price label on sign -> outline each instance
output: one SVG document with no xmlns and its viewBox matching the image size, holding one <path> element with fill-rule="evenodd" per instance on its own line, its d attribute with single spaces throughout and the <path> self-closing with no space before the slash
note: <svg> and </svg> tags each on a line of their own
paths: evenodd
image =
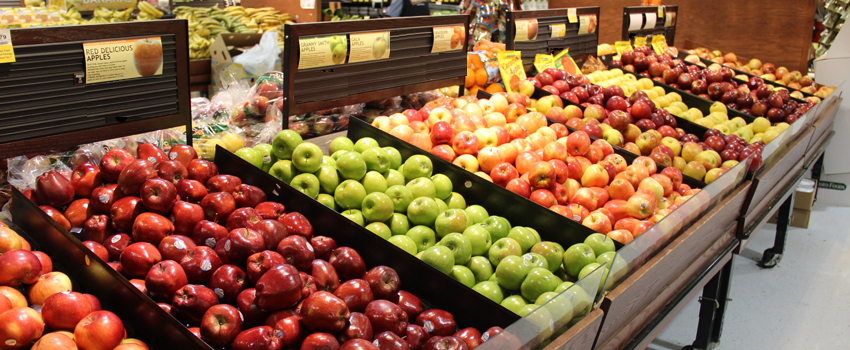
<svg viewBox="0 0 850 350">
<path fill-rule="evenodd" d="M 624 52 L 629 51 L 633 51 L 633 49 L 630 42 L 628 41 L 618 41 L 616 42 L 615 43 L 615 49 L 618 55 L 622 55 Z"/>
<path fill-rule="evenodd" d="M 537 39 L 538 29 L 538 23 L 537 19 L 531 19 L 529 20 L 519 20 L 515 22 L 516 33 L 515 37 L 515 41 L 528 41 Z"/>
<path fill-rule="evenodd" d="M 663 18 L 666 11 L 666 6 L 660 6 L 659 5 L 657 14 L 658 18 Z"/>
<path fill-rule="evenodd" d="M 576 8 L 568 8 L 568 17 L 569 23 L 577 23 L 578 21 L 577 15 L 576 12 Z"/>
<path fill-rule="evenodd" d="M 647 39 L 648 38 L 639 36 L 634 38 L 634 47 L 637 47 L 646 46 L 646 43 Z"/>
<path fill-rule="evenodd" d="M 433 27 L 433 43 L 431 52 L 433 53 L 457 50 L 464 48 L 466 39 L 465 28 L 462 24 L 458 26 Z"/>
<path fill-rule="evenodd" d="M 555 24 L 550 26 L 551 32 L 551 38 L 556 38 L 565 36 L 566 26 L 565 24 Z"/>
<path fill-rule="evenodd" d="M 16 62 L 13 48 L 11 38 L 11 34 L 10 29 L 0 29 L 0 63 L 7 63 Z"/>
<path fill-rule="evenodd" d="M 668 47 L 665 36 L 661 34 L 660 34 L 653 36 L 652 40 L 652 44 L 651 44 L 655 52 L 660 55 L 666 52 Z"/>
</svg>

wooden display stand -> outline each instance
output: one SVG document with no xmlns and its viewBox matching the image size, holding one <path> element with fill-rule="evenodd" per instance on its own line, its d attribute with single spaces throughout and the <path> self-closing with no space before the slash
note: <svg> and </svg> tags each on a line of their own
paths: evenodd
<svg viewBox="0 0 850 350">
<path fill-rule="evenodd" d="M 650 36 L 664 34 L 668 46 L 674 46 L 676 34 L 676 25 L 678 21 L 678 6 L 641 6 L 639 7 L 625 7 L 623 12 L 622 33 L 620 40 L 624 41 L 628 40 L 634 43 L 635 36 L 642 36 L 647 38 L 647 47 L 651 43 Z M 655 26 L 648 26 L 648 19 L 655 20 Z M 638 21 L 632 22 L 633 17 L 637 17 Z M 671 25 L 667 27 L 667 21 L 671 21 Z M 629 30 L 634 27 L 637 29 Z"/>
<path fill-rule="evenodd" d="M 570 56 L 575 57 L 588 54 L 595 55 L 599 41 L 599 28 L 598 21 L 600 13 L 600 7 L 584 7 L 575 9 L 575 22 L 571 23 L 568 9 L 556 9 L 533 11 L 508 11 L 506 25 L 506 35 L 508 39 L 506 46 L 506 50 L 516 50 L 521 52 L 524 65 L 526 70 L 531 70 L 536 54 L 554 54 L 564 49 L 569 49 Z M 538 34 L 534 40 L 516 42 L 516 21 L 528 19 L 537 19 L 538 25 Z M 585 34 L 579 34 L 580 25 L 578 20 L 578 16 L 587 16 L 589 15 L 596 16 L 597 23 L 593 31 Z M 552 38 L 552 25 L 565 25 L 565 34 L 561 37 Z"/>
</svg>

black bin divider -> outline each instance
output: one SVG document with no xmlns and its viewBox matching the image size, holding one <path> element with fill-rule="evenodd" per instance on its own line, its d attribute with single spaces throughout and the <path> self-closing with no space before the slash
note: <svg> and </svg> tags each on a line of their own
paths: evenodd
<svg viewBox="0 0 850 350">
<path fill-rule="evenodd" d="M 493 326 L 505 328 L 519 320 L 519 316 L 427 264 L 329 208 L 217 145 L 215 162 L 221 174 L 236 175 L 245 183 L 258 187 L 266 193 L 268 200 L 283 204 L 288 212 L 296 211 L 307 217 L 313 227 L 314 235 L 323 235 L 334 239 L 338 246 L 346 246 L 355 249 L 362 257 L 368 268 L 383 265 L 391 267 L 397 271 L 401 281 L 401 289 L 413 293 L 429 306 L 451 312 L 460 328 L 473 327 L 482 332 Z"/>
<path fill-rule="evenodd" d="M 611 145 L 615 153 L 619 154 L 625 158 L 627 162 L 632 163 L 636 158 L 640 156 L 616 145 Z M 687 176 L 683 174 L 683 183 L 687 184 L 693 188 L 703 188 L 708 185 L 700 180 Z M 543 94 L 552 94 L 547 91 L 537 88 L 531 98 L 538 98 L 544 96 Z M 479 90 L 476 97 L 480 99 L 490 98 L 491 94 Z M 660 173 L 666 167 L 656 162 L 657 169 L 657 173 Z M 551 119 L 547 118 L 548 125 L 556 124 L 560 124 L 560 123 Z M 701 126 L 691 123 L 688 121 L 677 117 L 677 122 L 684 121 L 699 127 Z M 567 126 L 567 128 L 571 133 L 577 131 L 577 130 L 571 127 Z M 596 141 L 598 138 L 588 135 L 592 141 Z M 701 140 L 704 133 L 696 134 Z M 568 102 L 575 105 L 572 101 L 566 100 L 562 98 L 563 101 Z M 683 128 L 687 133 L 689 131 Z"/>
<path fill-rule="evenodd" d="M 10 207 L 14 223 L 24 231 L 19 233 L 31 243 L 33 250 L 39 250 L 51 257 L 55 270 L 67 274 L 74 284 L 74 291 L 91 294 L 97 297 L 101 303 L 103 309 L 115 313 L 123 322 L 129 337 L 141 339 L 153 350 L 178 349 L 213 349 L 195 336 L 182 324 L 163 310 L 151 299 L 142 293 L 81 243 L 79 240 L 53 220 L 36 205 L 13 187 Z"/>
</svg>

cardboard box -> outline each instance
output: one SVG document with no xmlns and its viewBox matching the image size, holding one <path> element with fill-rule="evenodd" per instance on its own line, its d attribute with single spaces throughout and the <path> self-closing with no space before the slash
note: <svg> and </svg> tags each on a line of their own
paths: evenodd
<svg viewBox="0 0 850 350">
<path fill-rule="evenodd" d="M 238 56 L 243 51 L 251 48 L 259 43 L 263 34 L 230 34 L 220 34 L 212 43 L 209 49 L 211 57 L 211 84 L 209 89 L 210 97 L 224 88 L 223 83 L 220 76 L 222 72 L 230 72 L 231 75 L 241 80 L 247 80 L 250 86 L 261 76 L 251 74 L 244 69 L 241 64 L 233 63 L 233 57 Z M 281 71 L 281 59 L 279 55 L 276 60 L 274 70 Z"/>
<path fill-rule="evenodd" d="M 811 213 L 811 210 L 805 210 L 793 208 L 790 218 L 789 225 L 793 227 L 808 228 L 808 225 Z M 778 219 L 778 212 L 767 222 L 772 223 L 776 223 Z"/>
<path fill-rule="evenodd" d="M 789 225 L 794 227 L 807 228 L 817 188 L 817 180 L 811 179 L 803 179 L 796 189 L 794 196 L 794 202 Z M 778 211 L 767 221 L 770 223 L 776 223 L 778 218 Z"/>
</svg>

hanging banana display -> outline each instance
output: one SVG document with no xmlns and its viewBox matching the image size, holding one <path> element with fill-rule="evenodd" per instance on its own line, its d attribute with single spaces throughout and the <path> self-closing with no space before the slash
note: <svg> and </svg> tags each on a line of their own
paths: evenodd
<svg viewBox="0 0 850 350">
<path fill-rule="evenodd" d="M 271 7 L 257 8 L 247 8 L 240 6 L 231 6 L 221 9 L 217 5 L 209 8 L 201 8 L 185 6 L 175 7 L 174 12 L 176 18 L 187 20 L 190 33 L 189 41 L 190 51 L 190 58 L 209 58 L 209 45 L 219 34 L 236 33 L 262 33 L 282 29 L 282 25 L 295 23 L 292 17 L 287 13 L 282 14 L 277 10 Z M 278 44 L 282 49 L 283 41 L 283 35 L 278 35 Z"/>
</svg>

